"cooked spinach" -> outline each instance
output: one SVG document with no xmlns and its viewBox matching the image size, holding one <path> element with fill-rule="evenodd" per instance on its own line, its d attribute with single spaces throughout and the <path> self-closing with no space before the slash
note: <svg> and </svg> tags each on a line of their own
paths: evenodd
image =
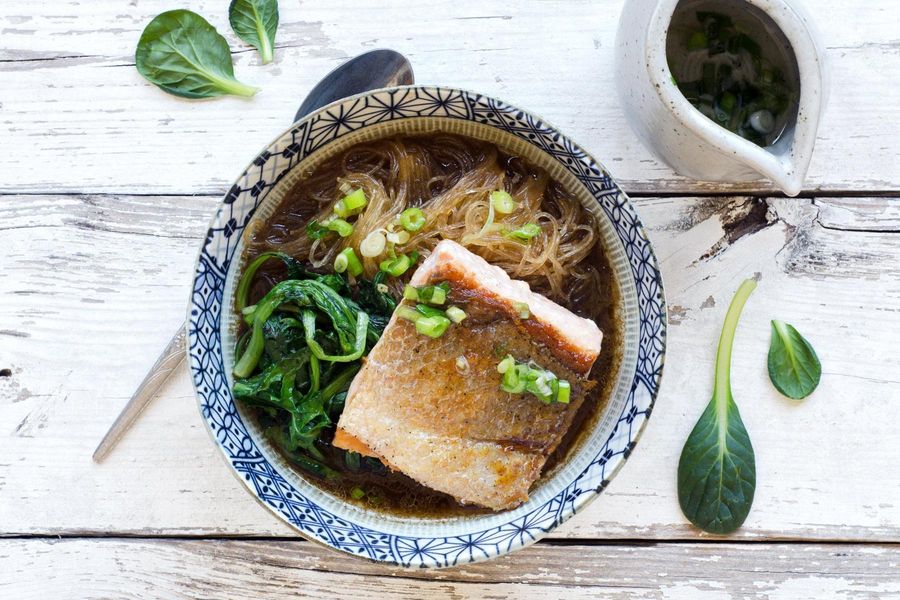
<svg viewBox="0 0 900 600">
<path fill-rule="evenodd" d="M 774 319 L 771 323 L 772 333 L 768 357 L 768 369 L 770 380 L 779 392 L 792 399 L 803 399 L 812 393 L 819 384 L 821 377 L 821 365 L 816 353 L 810 343 L 791 325 Z"/>
<path fill-rule="evenodd" d="M 264 65 L 272 61 L 275 36 L 279 21 L 278 0 L 232 0 L 229 9 L 229 20 L 233 30 L 241 40 L 255 47 L 259 50 Z"/>
<path fill-rule="evenodd" d="M 233 395 L 242 402 L 257 408 L 267 436 L 298 467 L 318 477 L 334 479 L 346 458 L 329 444 L 334 427 L 343 409 L 347 391 L 361 365 L 360 358 L 379 338 L 395 305 L 393 298 L 380 290 L 381 279 L 358 281 L 358 298 L 353 300 L 347 280 L 339 274 L 317 274 L 306 271 L 298 261 L 283 253 L 262 253 L 247 265 L 236 290 L 236 304 L 249 328 L 237 344 Z M 256 304 L 247 306 L 249 290 L 259 268 L 269 259 L 278 259 L 286 265 L 289 279 L 277 283 Z M 379 468 L 368 460 L 362 463 L 367 471 L 376 472 Z"/>
<path fill-rule="evenodd" d="M 696 526 L 705 531 L 718 534 L 730 533 L 740 527 L 748 515 L 754 496 L 756 482 L 754 450 L 733 398 L 730 382 L 731 355 L 736 328 L 744 305 L 756 286 L 755 280 L 747 280 L 739 287 L 728 310 L 718 345 L 713 396 L 685 443 L 678 466 L 678 495 L 681 508 L 686 517 Z"/>
<path fill-rule="evenodd" d="M 170 94 L 188 98 L 205 98 L 225 95 L 252 96 L 259 90 L 235 80 L 230 49 L 225 39 L 202 16 L 187 10 L 174 10 L 160 14 L 150 22 L 144 30 L 138 43 L 135 56 L 137 70 L 149 81 Z"/>
</svg>

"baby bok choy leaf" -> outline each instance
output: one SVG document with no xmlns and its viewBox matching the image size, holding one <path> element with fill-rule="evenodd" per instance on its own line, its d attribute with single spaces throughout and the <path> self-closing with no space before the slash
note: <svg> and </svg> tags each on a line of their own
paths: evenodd
<svg viewBox="0 0 900 600">
<path fill-rule="evenodd" d="M 259 50 L 264 65 L 272 61 L 275 36 L 279 21 L 278 0 L 232 0 L 229 9 L 229 20 L 233 30 L 241 40 L 255 47 Z"/>
<path fill-rule="evenodd" d="M 723 534 L 732 532 L 741 526 L 748 515 L 754 496 L 756 480 L 754 451 L 732 395 L 730 380 L 731 355 L 736 328 L 744 305 L 756 286 L 755 280 L 746 280 L 739 288 L 728 310 L 718 345 L 713 396 L 685 443 L 678 466 L 678 495 L 681 508 L 686 517 L 697 527 L 710 533 Z"/>
<path fill-rule="evenodd" d="M 810 343 L 791 325 L 777 320 L 773 320 L 771 341 L 768 356 L 768 369 L 770 380 L 779 392 L 792 399 L 803 399 L 812 393 L 819 384 L 821 376 L 821 365 L 816 353 Z"/>
<path fill-rule="evenodd" d="M 226 40 L 201 16 L 188 10 L 173 10 L 158 15 L 145 28 L 138 43 L 135 55 L 137 69 L 147 80 L 173 95 L 189 98 L 205 98 L 225 95 L 252 96 L 259 90 L 235 80 L 230 49 Z"/>
</svg>

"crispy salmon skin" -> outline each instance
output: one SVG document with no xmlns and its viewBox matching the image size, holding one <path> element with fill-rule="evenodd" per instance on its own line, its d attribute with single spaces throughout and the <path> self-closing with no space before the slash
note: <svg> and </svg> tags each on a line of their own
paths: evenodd
<svg viewBox="0 0 900 600">
<path fill-rule="evenodd" d="M 511 280 L 505 273 L 452 241 L 442 241 L 411 278 L 414 286 L 448 281 L 451 290 L 448 302 L 465 307 L 468 317 L 436 340 L 417 333 L 414 324 L 394 316 L 351 385 L 333 444 L 338 447 L 374 456 L 423 485 L 453 496 L 457 501 L 498 510 L 513 508 L 527 499 L 530 486 L 537 480 L 549 455 L 556 448 L 595 382 L 586 378 L 601 348 L 602 334 L 594 322 L 579 317 L 531 290 L 524 282 Z M 501 390 L 497 363 L 509 353 L 521 362 L 534 361 L 572 384 L 570 404 L 544 404 L 531 394 L 510 394 Z M 528 318 L 521 318 L 521 304 L 528 304 Z"/>
</svg>

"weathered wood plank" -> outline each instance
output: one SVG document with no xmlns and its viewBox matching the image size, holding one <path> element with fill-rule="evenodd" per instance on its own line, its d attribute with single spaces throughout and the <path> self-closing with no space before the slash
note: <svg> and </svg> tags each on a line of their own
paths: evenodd
<svg viewBox="0 0 900 600">
<path fill-rule="evenodd" d="M 745 309 L 734 358 L 734 391 L 757 452 L 759 486 L 753 511 L 738 538 L 900 541 L 900 462 L 884 460 L 900 450 L 900 434 L 893 421 L 900 384 L 900 357 L 894 350 L 900 318 L 900 250 L 896 233 L 883 231 L 882 216 L 896 213 L 896 200 L 835 199 L 758 201 L 745 198 L 664 198 L 637 201 L 663 266 L 670 309 L 669 345 L 663 391 L 640 446 L 601 498 L 555 533 L 555 537 L 682 539 L 697 535 L 680 514 L 675 494 L 675 470 L 682 443 L 710 395 L 715 344 L 726 304 L 741 279 L 759 272 L 760 286 Z M 68 196 L 12 196 L 0 203 L 0 368 L 12 371 L 0 384 L 0 534 L 147 533 L 293 536 L 293 532 L 256 503 L 229 474 L 200 421 L 186 371 L 174 378 L 104 465 L 92 465 L 89 454 L 183 317 L 195 254 L 216 197 Z M 773 316 L 789 321 L 814 342 L 826 371 L 819 391 L 803 403 L 780 398 L 766 380 L 765 356 Z"/>
<path fill-rule="evenodd" d="M 760 182 L 731 187 L 699 183 L 677 176 L 643 149 L 626 124 L 614 90 L 613 51 L 616 25 L 624 0 L 556 0 L 552 2 L 510 4 L 499 0 L 363 3 L 348 0 L 281 3 L 282 20 L 275 63 L 260 67 L 256 52 L 235 40 L 220 1 L 195 0 L 186 4 L 209 18 L 232 43 L 238 77 L 264 88 L 252 101 L 230 98 L 194 103 L 168 96 L 144 81 L 132 66 L 134 48 L 143 26 L 157 13 L 172 6 L 163 0 L 142 1 L 126 8 L 117 0 L 56 2 L 51 12 L 28 0 L 10 0 L 0 16 L 2 78 L 0 132 L 5 151 L 0 158 L 0 192 L 221 193 L 263 145 L 285 128 L 304 94 L 339 61 L 374 47 L 393 47 L 412 58 L 419 81 L 474 89 L 504 98 L 546 117 L 600 158 L 628 190 L 649 192 L 756 191 L 768 189 Z M 900 190 L 900 88 L 882 74 L 900 71 L 891 0 L 865 3 L 818 0 L 816 5 L 833 70 L 834 86 L 806 186 L 808 190 Z"/>
<path fill-rule="evenodd" d="M 688 544 L 565 546 L 541 544 L 488 563 L 436 571 L 392 569 L 348 557 L 307 542 L 92 539 L 0 541 L 0 558 L 5 566 L 0 575 L 0 589 L 5 596 L 25 599 L 57 597 L 87 599 L 185 597 L 220 598 L 298 598 L 373 597 L 389 599 L 459 598 L 528 599 L 534 598 L 694 600 L 698 598 L 792 600 L 836 598 L 881 600 L 900 596 L 900 547 L 887 545 Z"/>
</svg>

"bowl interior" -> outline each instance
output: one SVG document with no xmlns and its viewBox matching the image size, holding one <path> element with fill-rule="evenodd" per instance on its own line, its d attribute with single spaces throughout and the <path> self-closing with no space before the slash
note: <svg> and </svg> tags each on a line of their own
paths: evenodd
<svg viewBox="0 0 900 600">
<path fill-rule="evenodd" d="M 492 143 L 509 154 L 520 156 L 532 164 L 545 170 L 596 216 L 603 245 L 611 265 L 620 292 L 621 344 L 621 360 L 611 395 L 598 419 L 584 424 L 592 430 L 582 435 L 566 461 L 547 476 L 531 491 L 529 501 L 515 509 L 498 513 L 457 516 L 442 518 L 395 516 L 388 513 L 369 510 L 347 502 L 305 481 L 269 443 L 245 407 L 238 405 L 238 413 L 262 454 L 284 479 L 318 505 L 339 517 L 392 534 L 434 536 L 460 535 L 474 530 L 487 529 L 528 514 L 557 496 L 584 472 L 613 434 L 624 411 L 637 361 L 640 337 L 638 298 L 633 271 L 620 236 L 595 196 L 565 165 L 532 142 L 491 125 L 472 121 L 434 117 L 421 117 L 387 121 L 356 130 L 320 148 L 298 163 L 271 188 L 256 210 L 245 231 L 251 231 L 270 217 L 286 194 L 298 180 L 322 163 L 356 144 L 395 135 L 439 132 L 456 134 Z M 225 370 L 229 387 L 233 384 L 231 372 L 234 364 L 233 350 L 238 323 L 233 304 L 235 287 L 240 278 L 241 261 L 234 261 L 226 276 L 221 331 Z M 240 237 L 234 256 L 242 256 L 244 235 Z"/>
</svg>

